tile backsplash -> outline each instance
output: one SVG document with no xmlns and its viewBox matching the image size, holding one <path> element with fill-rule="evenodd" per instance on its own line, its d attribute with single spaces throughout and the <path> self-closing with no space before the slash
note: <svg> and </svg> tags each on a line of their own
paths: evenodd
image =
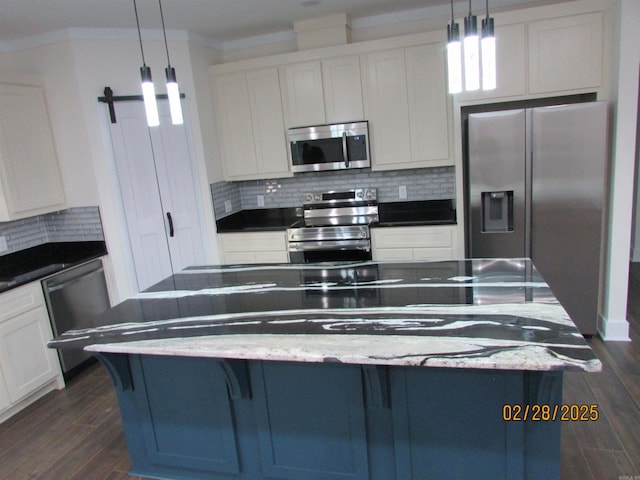
<svg viewBox="0 0 640 480">
<path fill-rule="evenodd" d="M 98 207 L 76 207 L 60 211 L 9 222 L 0 222 L 0 236 L 4 236 L 7 242 L 8 250 L 0 253 L 2 255 L 22 250 L 48 242 L 81 241 L 104 240 L 104 236 Z"/>
<path fill-rule="evenodd" d="M 243 209 L 295 207 L 302 206 L 302 195 L 307 192 L 369 187 L 376 187 L 378 191 L 378 201 L 383 202 L 414 200 L 455 199 L 455 174 L 454 167 L 435 167 L 420 169 L 383 171 L 385 172 L 365 170 L 317 172 L 297 174 L 293 177 L 278 179 L 232 182 L 220 182 L 210 185 L 216 219 L 219 219 Z M 400 198 L 399 186 L 406 186 L 407 198 Z M 230 210 L 225 210 L 225 201 L 229 202 Z M 259 205 L 259 198 L 263 201 L 264 205 Z"/>
</svg>

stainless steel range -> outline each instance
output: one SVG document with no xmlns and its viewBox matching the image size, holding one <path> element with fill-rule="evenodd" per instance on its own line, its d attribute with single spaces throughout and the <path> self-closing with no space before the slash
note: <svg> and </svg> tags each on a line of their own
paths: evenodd
<svg viewBox="0 0 640 480">
<path fill-rule="evenodd" d="M 371 260 L 371 242 L 369 224 L 379 221 L 377 197 L 377 191 L 374 187 L 341 191 L 317 192 L 307 193 L 303 196 L 304 218 L 304 226 L 287 229 L 290 263 L 296 263 L 348 260 Z"/>
</svg>

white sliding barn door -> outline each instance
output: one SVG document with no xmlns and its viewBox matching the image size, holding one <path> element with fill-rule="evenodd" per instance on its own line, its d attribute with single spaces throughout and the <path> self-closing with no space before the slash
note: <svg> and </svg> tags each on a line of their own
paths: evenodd
<svg viewBox="0 0 640 480">
<path fill-rule="evenodd" d="M 199 204 L 197 181 L 194 172 L 192 152 L 186 125 L 171 125 L 167 101 L 158 101 L 161 123 L 159 127 L 147 128 L 143 102 L 132 101 L 115 103 L 117 124 L 110 124 L 112 144 L 139 292 L 187 266 L 205 263 L 205 248 L 201 221 L 202 211 Z M 167 212 L 171 215 L 173 226 L 172 236 Z"/>
</svg>

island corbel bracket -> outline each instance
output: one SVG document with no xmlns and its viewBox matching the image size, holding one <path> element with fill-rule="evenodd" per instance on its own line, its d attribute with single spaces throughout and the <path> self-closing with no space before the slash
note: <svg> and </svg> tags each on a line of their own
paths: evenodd
<svg viewBox="0 0 640 480">
<path fill-rule="evenodd" d="M 237 400 L 245 398 L 251 398 L 251 392 L 248 365 L 246 361 L 229 359 L 221 359 L 218 363 L 224 372 L 226 379 L 227 386 L 230 398 L 233 400 Z"/>
<path fill-rule="evenodd" d="M 390 400 L 388 374 L 386 367 L 371 365 L 362 365 L 362 370 L 364 382 L 365 400 L 368 408 L 375 409 L 386 409 L 390 408 Z"/>
<path fill-rule="evenodd" d="M 103 364 L 108 371 L 110 375 L 115 388 L 124 392 L 128 390 L 135 391 L 129 360 L 129 355 L 123 354 L 95 353 L 93 355 Z"/>
</svg>

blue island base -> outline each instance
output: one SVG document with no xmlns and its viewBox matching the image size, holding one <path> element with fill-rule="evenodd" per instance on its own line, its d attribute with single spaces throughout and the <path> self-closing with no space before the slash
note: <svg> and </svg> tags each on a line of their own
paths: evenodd
<svg viewBox="0 0 640 480">
<path fill-rule="evenodd" d="M 110 373 L 116 388 L 134 476 L 164 479 L 255 480 L 265 479 L 312 480 L 534 479 L 546 480 L 559 478 L 561 421 L 504 421 L 504 405 L 556 405 L 561 403 L 562 371 L 549 372 L 357 365 L 353 364 L 284 362 L 123 354 L 97 354 Z"/>
</svg>

